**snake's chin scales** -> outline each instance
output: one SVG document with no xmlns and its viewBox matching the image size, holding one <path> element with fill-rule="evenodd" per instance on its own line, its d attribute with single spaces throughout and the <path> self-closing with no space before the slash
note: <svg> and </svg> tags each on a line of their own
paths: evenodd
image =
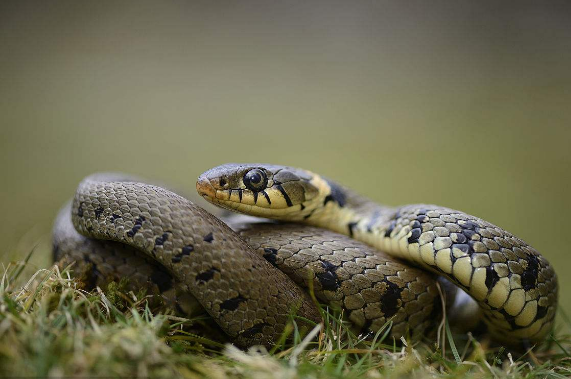
<svg viewBox="0 0 571 379">
<path fill-rule="evenodd" d="M 265 164 L 226 164 L 208 170 L 197 179 L 197 192 L 206 200 L 223 208 L 248 215 L 278 220 L 271 222 L 241 218 L 237 215 L 220 220 L 197 205 L 161 187 L 148 184 L 139 179 L 115 174 L 95 174 L 81 181 L 72 202 L 61 210 L 54 228 L 54 258 L 62 262 L 76 261 L 78 269 L 89 266 L 93 284 L 128 276 L 132 288 L 145 288 L 185 314 L 206 310 L 235 343 L 244 346 L 259 344 L 269 346 L 279 339 L 294 312 L 303 317 L 299 323 L 300 329 L 309 330 L 320 321 L 319 311 L 306 290 L 312 288 L 318 301 L 342 309 L 358 334 L 372 335 L 391 320 L 391 336 L 398 340 L 402 335 L 417 338 L 429 335 L 441 318 L 443 295 L 450 316 L 467 325 L 470 318 L 479 313 L 491 336 L 502 343 L 514 345 L 540 342 L 552 328 L 556 310 L 558 286 L 554 270 L 545 258 L 518 237 L 482 219 L 454 210 L 434 205 L 418 204 L 392 208 L 373 202 L 330 180 L 304 169 Z M 458 288 L 467 293 L 454 300 Z"/>
</svg>

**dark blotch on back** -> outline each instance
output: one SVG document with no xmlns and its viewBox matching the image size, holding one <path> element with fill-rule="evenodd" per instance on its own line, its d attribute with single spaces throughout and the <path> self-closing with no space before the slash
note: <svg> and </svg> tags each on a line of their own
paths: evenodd
<svg viewBox="0 0 571 379">
<path fill-rule="evenodd" d="M 95 213 L 95 217 L 97 218 L 101 217 L 100 216 L 104 211 L 104 209 L 100 206 L 94 211 Z"/>
<path fill-rule="evenodd" d="M 538 305 L 537 308 L 536 320 L 539 319 L 540 319 L 546 316 L 548 308 Z"/>
<path fill-rule="evenodd" d="M 403 289 L 396 284 L 387 280 L 383 280 L 387 284 L 387 288 L 385 294 L 380 298 L 381 306 L 381 310 L 386 317 L 390 317 L 397 313 L 399 307 L 399 303 L 398 301 L 401 297 L 401 293 Z"/>
<path fill-rule="evenodd" d="M 117 219 L 121 218 L 121 216 L 114 213 L 111 216 L 110 220 L 114 223 Z"/>
<path fill-rule="evenodd" d="M 212 279 L 215 273 L 215 272 L 219 272 L 219 270 L 215 268 L 211 268 L 211 269 L 197 275 L 196 274 L 195 280 L 198 282 L 206 282 Z"/>
<path fill-rule="evenodd" d="M 135 224 L 131 230 L 127 232 L 127 234 L 129 237 L 133 237 L 138 231 L 141 227 L 143 222 L 145 221 L 145 217 L 144 216 L 140 216 L 135 220 Z"/>
<path fill-rule="evenodd" d="M 411 230 L 411 235 L 408 239 L 408 242 L 409 244 L 416 243 L 418 242 L 419 238 L 421 235 L 421 229 L 419 228 L 415 228 Z"/>
<path fill-rule="evenodd" d="M 477 224 L 470 220 L 467 221 L 462 224 L 458 224 L 464 229 L 472 230 L 474 231 L 479 227 Z"/>
<path fill-rule="evenodd" d="M 486 266 L 486 275 L 485 284 L 488 289 L 489 292 L 493 287 L 499 280 L 499 276 L 492 266 L 488 266 L 487 268 Z"/>
<path fill-rule="evenodd" d="M 182 248 L 182 255 L 190 255 L 190 253 L 194 251 L 194 249 L 193 245 L 187 245 Z"/>
<path fill-rule="evenodd" d="M 529 255 L 527 259 L 527 267 L 521 275 L 521 284 L 524 290 L 527 291 L 531 289 L 535 288 L 538 274 L 539 265 L 539 261 L 537 257 L 533 255 Z"/>
<path fill-rule="evenodd" d="M 214 240 L 212 232 L 211 232 L 209 233 L 205 236 L 204 236 L 203 240 L 206 242 L 210 243 Z"/>
<path fill-rule="evenodd" d="M 163 235 L 156 238 L 155 241 L 155 245 L 158 246 L 163 245 L 166 240 L 167 242 L 168 237 L 168 233 L 163 233 Z"/>
<path fill-rule="evenodd" d="M 338 278 L 335 272 L 337 267 L 331 263 L 326 261 L 321 261 L 322 266 L 325 270 L 325 272 L 316 274 L 317 277 L 323 289 L 333 291 L 337 290 L 339 287 L 339 283 Z"/>
<path fill-rule="evenodd" d="M 326 179 L 325 180 L 328 184 L 330 186 L 331 192 L 328 196 L 325 197 L 323 205 L 326 205 L 329 201 L 333 201 L 337 203 L 340 207 L 343 207 L 346 203 L 346 196 L 342 188 L 337 184 L 336 183 Z"/>
<path fill-rule="evenodd" d="M 269 326 L 269 324 L 264 322 L 256 324 L 250 328 L 245 330 L 241 333 L 240 332 L 240 336 L 246 338 L 250 338 L 256 335 L 257 334 L 262 333 L 265 326 Z"/>
<path fill-rule="evenodd" d="M 393 219 L 390 224 L 385 233 L 385 237 L 390 237 L 390 236 L 392 232 L 396 226 L 396 219 Z"/>
<path fill-rule="evenodd" d="M 177 263 L 181 261 L 183 256 L 188 255 L 190 255 L 191 252 L 194 251 L 194 247 L 192 245 L 188 245 L 183 247 L 180 253 L 176 254 L 172 257 L 172 261 L 173 263 Z"/>
<path fill-rule="evenodd" d="M 240 303 L 241 303 L 248 300 L 240 295 L 237 296 L 237 297 L 226 300 L 225 301 L 221 303 L 220 308 L 223 310 L 233 311 L 237 309 Z"/>
</svg>

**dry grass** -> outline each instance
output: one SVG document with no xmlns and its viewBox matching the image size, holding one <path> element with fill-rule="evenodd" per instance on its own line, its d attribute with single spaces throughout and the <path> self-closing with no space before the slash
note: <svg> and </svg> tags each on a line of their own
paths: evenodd
<svg viewBox="0 0 571 379">
<path fill-rule="evenodd" d="M 325 321 L 304 338 L 298 334 L 293 321 L 288 332 L 291 342 L 279 344 L 270 351 L 258 347 L 243 351 L 227 343 L 208 320 L 179 318 L 170 313 L 157 313 L 158 309 L 150 309 L 146 297 L 123 291 L 121 283 L 112 285 L 104 291 L 100 289 L 89 292 L 82 289 L 80 280 L 72 278 L 67 269 L 60 272 L 57 267 L 38 271 L 27 280 L 21 280 L 23 262 L 9 266 L 4 270 L 0 284 L 0 376 L 66 377 L 75 376 L 222 378 L 234 377 L 283 378 L 424 377 L 524 378 L 565 377 L 571 375 L 571 337 L 560 335 L 556 339 L 552 335 L 545 347 L 531 349 L 519 357 L 502 348 L 493 348 L 469 336 L 453 335 L 446 324 L 439 346 L 428 343 L 411 344 L 404 340 L 397 344 L 385 337 L 390 324 L 378 332 L 373 340 L 364 340 L 352 334 L 340 317 L 324 311 Z"/>
</svg>

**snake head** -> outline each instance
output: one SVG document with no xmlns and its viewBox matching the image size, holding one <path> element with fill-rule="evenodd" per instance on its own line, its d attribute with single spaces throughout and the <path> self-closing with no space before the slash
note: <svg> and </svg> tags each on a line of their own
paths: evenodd
<svg viewBox="0 0 571 379">
<path fill-rule="evenodd" d="M 227 209 L 256 216 L 291 220 L 299 218 L 299 212 L 320 197 L 321 193 L 319 185 L 321 179 L 317 175 L 305 170 L 283 166 L 264 164 L 226 164 L 211 169 L 199 176 L 197 183 L 197 191 L 205 199 L 214 204 Z M 286 217 L 293 214 L 297 216 Z"/>
</svg>

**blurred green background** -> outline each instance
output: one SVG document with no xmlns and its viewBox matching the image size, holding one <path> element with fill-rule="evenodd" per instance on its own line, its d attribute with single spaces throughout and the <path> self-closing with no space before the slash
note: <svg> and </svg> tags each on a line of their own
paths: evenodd
<svg viewBox="0 0 571 379">
<path fill-rule="evenodd" d="M 59 207 L 70 197 L 81 178 L 95 171 L 126 171 L 193 190 L 196 177 L 205 169 L 227 162 L 270 162 L 304 167 L 327 175 L 380 202 L 392 205 L 420 202 L 434 203 L 460 209 L 502 226 L 537 248 L 555 265 L 562 289 L 560 298 L 564 309 L 571 315 L 571 262 L 567 228 L 571 211 L 571 6 L 562 2 L 436 2 L 414 1 L 401 2 L 147 1 L 125 2 L 105 1 L 1 1 L 0 6 L 0 167 L 1 261 L 5 264 L 26 254 L 34 244 L 41 244 L 32 261 L 33 268 L 48 267 L 51 223 Z"/>
</svg>

